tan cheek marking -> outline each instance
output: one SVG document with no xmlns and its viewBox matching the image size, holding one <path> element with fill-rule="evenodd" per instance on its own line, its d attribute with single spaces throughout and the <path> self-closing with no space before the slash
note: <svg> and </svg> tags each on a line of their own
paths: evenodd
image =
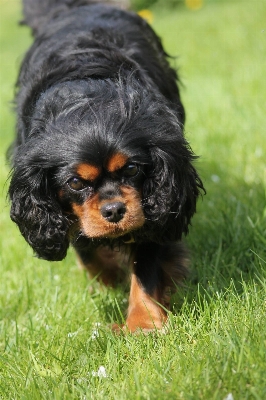
<svg viewBox="0 0 266 400">
<path fill-rule="evenodd" d="M 72 206 L 73 210 L 75 215 L 79 218 L 80 222 L 82 222 L 83 214 L 83 207 L 74 203 Z"/>
<path fill-rule="evenodd" d="M 79 218 L 80 226 L 84 232 L 88 237 L 98 237 L 102 236 L 106 233 L 108 224 L 103 218 L 100 213 L 100 208 L 99 197 L 97 194 L 91 198 L 81 205 L 76 204 L 72 204 L 73 211 L 75 215 Z"/>
<path fill-rule="evenodd" d="M 77 172 L 80 177 L 85 180 L 92 181 L 93 181 L 99 176 L 101 172 L 101 168 L 96 167 L 96 166 L 84 163 L 83 164 L 79 164 L 79 165 L 77 168 Z"/>
<path fill-rule="evenodd" d="M 128 159 L 129 158 L 125 155 L 121 153 L 116 153 L 118 154 L 114 154 L 108 161 L 107 165 L 107 169 L 109 172 L 113 172 L 118 170 L 122 168 L 126 163 Z"/>
<path fill-rule="evenodd" d="M 90 217 L 94 215 L 94 214 L 98 215 L 99 207 L 99 199 L 98 194 L 94 195 L 91 199 L 87 200 L 81 205 L 74 203 L 72 205 L 73 210 L 75 215 L 79 218 L 81 223 L 83 224 L 85 223 L 84 218 L 86 218 L 86 214 L 88 214 L 87 217 Z"/>
<path fill-rule="evenodd" d="M 120 201 L 125 203 L 127 211 L 123 219 L 117 224 L 110 223 L 102 217 L 100 210 L 103 205 L 111 200 L 100 201 L 98 194 L 87 200 L 82 205 L 72 204 L 74 214 L 79 218 L 80 226 L 85 234 L 89 237 L 93 238 L 100 237 L 117 237 L 139 228 L 145 223 L 145 219 L 141 205 L 141 201 L 139 193 L 134 188 L 123 186 L 119 189 L 121 189 L 122 196 L 113 198 L 112 201 Z"/>
</svg>

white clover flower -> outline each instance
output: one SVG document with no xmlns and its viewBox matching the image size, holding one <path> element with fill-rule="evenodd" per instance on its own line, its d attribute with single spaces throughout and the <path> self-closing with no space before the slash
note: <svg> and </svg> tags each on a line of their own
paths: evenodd
<svg viewBox="0 0 266 400">
<path fill-rule="evenodd" d="M 234 400 L 232 393 L 230 393 L 223 399 L 226 400 Z"/>
<path fill-rule="evenodd" d="M 220 177 L 217 175 L 213 174 L 211 177 L 211 180 L 215 183 L 219 183 L 220 181 Z"/>
<path fill-rule="evenodd" d="M 100 323 L 98 323 L 98 322 L 94 324 L 95 329 L 92 331 L 91 339 L 92 338 L 94 341 L 98 336 L 99 338 L 100 333 L 99 335 L 99 331 L 98 327 L 102 324 Z"/>
<path fill-rule="evenodd" d="M 104 366 L 100 366 L 98 370 L 99 371 L 92 371 L 92 376 L 97 377 L 103 378 L 107 378 L 108 376 L 108 375 Z"/>
</svg>

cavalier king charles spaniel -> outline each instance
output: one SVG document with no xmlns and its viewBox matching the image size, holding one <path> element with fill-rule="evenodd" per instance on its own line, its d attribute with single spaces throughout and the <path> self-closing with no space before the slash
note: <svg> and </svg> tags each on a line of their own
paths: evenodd
<svg viewBox="0 0 266 400">
<path fill-rule="evenodd" d="M 177 73 L 170 66 L 160 40 L 146 21 L 134 13 L 113 6 L 87 0 L 24 0 L 25 23 L 31 27 L 35 39 L 22 64 L 17 83 L 16 109 L 17 113 L 17 136 L 11 148 L 13 166 L 9 191 L 11 203 L 11 217 L 38 257 L 56 261 L 64 259 L 70 244 L 74 247 L 80 264 L 88 270 L 90 275 L 111 286 L 123 280 L 129 271 L 131 281 L 127 316 L 123 329 L 128 331 L 162 329 L 166 321 L 169 302 L 169 288 L 173 289 L 187 275 L 187 254 L 181 242 L 182 235 L 187 233 L 191 218 L 196 211 L 196 200 L 204 188 L 193 164 L 195 157 L 183 134 L 185 114 L 179 93 Z"/>
</svg>

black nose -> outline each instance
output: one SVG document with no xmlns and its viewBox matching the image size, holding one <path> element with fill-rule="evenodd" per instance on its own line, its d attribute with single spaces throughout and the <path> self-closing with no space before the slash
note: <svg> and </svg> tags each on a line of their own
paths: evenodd
<svg viewBox="0 0 266 400">
<path fill-rule="evenodd" d="M 119 222 L 123 218 L 126 211 L 126 207 L 125 207 L 124 203 L 120 202 L 114 202 L 112 203 L 108 203 L 101 207 L 101 210 L 100 210 L 103 217 L 110 222 L 115 223 Z"/>
</svg>

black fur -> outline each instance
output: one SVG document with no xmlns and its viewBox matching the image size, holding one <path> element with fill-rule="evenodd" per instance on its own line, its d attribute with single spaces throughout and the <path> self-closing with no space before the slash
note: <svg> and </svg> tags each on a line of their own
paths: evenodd
<svg viewBox="0 0 266 400">
<path fill-rule="evenodd" d="M 71 227 L 75 221 L 68 209 L 63 208 L 56 195 L 65 181 L 68 172 L 76 163 L 89 161 L 96 164 L 115 152 L 122 152 L 143 166 L 142 180 L 143 208 L 146 221 L 143 227 L 134 233 L 135 245 L 142 249 L 143 243 L 154 243 L 169 246 L 187 233 L 191 218 L 196 210 L 196 201 L 203 187 L 202 183 L 192 163 L 195 157 L 183 135 L 185 116 L 179 93 L 177 74 L 170 66 L 159 39 L 146 22 L 133 13 L 102 5 L 86 5 L 90 1 L 25 1 L 26 23 L 30 25 L 35 35 L 35 41 L 23 60 L 17 84 L 17 137 L 12 148 L 13 167 L 9 195 L 12 203 L 11 217 L 18 225 L 22 234 L 38 256 L 48 260 L 60 260 L 65 257 L 69 243 Z M 91 239 L 74 237 L 74 246 L 78 247 L 81 242 L 91 246 Z"/>
</svg>

